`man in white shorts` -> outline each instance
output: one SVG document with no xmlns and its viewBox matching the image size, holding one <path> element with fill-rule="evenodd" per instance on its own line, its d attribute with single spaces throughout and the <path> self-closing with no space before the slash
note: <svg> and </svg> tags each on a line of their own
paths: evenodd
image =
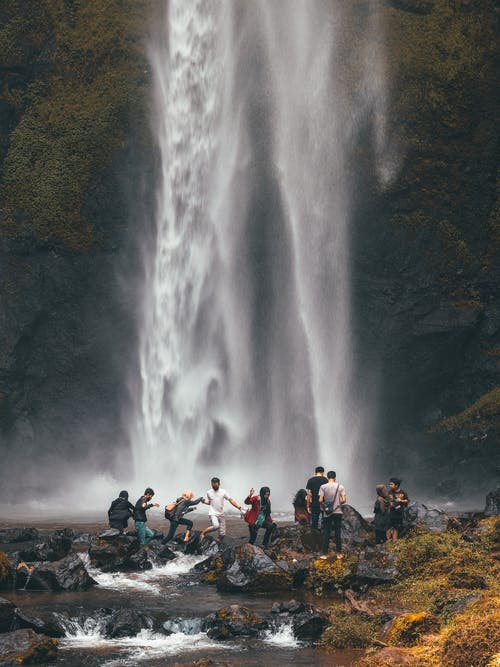
<svg viewBox="0 0 500 667">
<path fill-rule="evenodd" d="M 207 533 L 219 530 L 219 540 L 222 541 L 226 532 L 226 525 L 224 511 L 224 500 L 228 500 L 234 507 L 242 511 L 242 507 L 232 498 L 229 495 L 224 489 L 220 488 L 220 479 L 214 476 L 211 480 L 211 489 L 207 491 L 206 496 L 201 502 L 210 506 L 209 515 L 212 525 L 203 530 L 200 534 L 201 540 Z"/>
</svg>

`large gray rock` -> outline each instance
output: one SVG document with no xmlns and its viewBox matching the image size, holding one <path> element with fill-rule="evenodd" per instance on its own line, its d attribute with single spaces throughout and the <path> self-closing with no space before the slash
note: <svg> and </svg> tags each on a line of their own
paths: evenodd
<svg viewBox="0 0 500 667">
<path fill-rule="evenodd" d="M 50 563 L 44 563 L 34 569 L 26 584 L 26 590 L 74 591 L 81 591 L 86 590 L 96 583 L 89 575 L 81 558 L 76 554 L 71 554 L 60 560 Z"/>
<path fill-rule="evenodd" d="M 57 531 L 50 536 L 46 542 L 35 544 L 30 548 L 21 550 L 20 555 L 21 559 L 29 562 L 38 561 L 54 561 L 62 559 L 71 551 L 73 540 L 75 535 L 73 529 L 65 528 Z"/>
<path fill-rule="evenodd" d="M 30 629 L 23 629 L 0 635 L 0 664 L 6 667 L 12 667 L 22 664 L 37 664 L 51 662 L 57 660 L 57 640 L 37 633 Z"/>
<path fill-rule="evenodd" d="M 136 536 L 120 534 L 119 531 L 111 531 L 111 530 L 92 538 L 89 549 L 89 556 L 91 564 L 105 572 L 109 572 L 124 569 L 131 565 L 135 569 L 137 569 L 137 563 L 131 563 L 132 556 L 142 549 Z"/>
<path fill-rule="evenodd" d="M 151 629 L 153 626 L 153 620 L 140 611 L 133 609 L 119 609 L 112 613 L 106 624 L 106 635 L 111 638 L 115 638 L 136 636 L 143 629 Z"/>
<path fill-rule="evenodd" d="M 33 541 L 37 539 L 39 535 L 38 530 L 34 528 L 10 528 L 6 529 L 0 530 L 0 543 L 8 544 L 12 543 Z"/>
<path fill-rule="evenodd" d="M 430 507 L 422 503 L 414 502 L 409 505 L 406 514 L 406 518 L 409 525 L 415 525 L 431 532 L 446 532 L 450 521 L 449 515 L 441 509 Z"/>
<path fill-rule="evenodd" d="M 486 504 L 484 512 L 486 516 L 500 516 L 500 486 L 495 489 L 497 490 L 491 492 L 487 494 L 486 499 Z"/>
<path fill-rule="evenodd" d="M 259 547 L 249 544 L 245 544 L 233 549 L 233 562 L 221 575 L 217 581 L 218 589 L 226 591 L 241 591 L 264 592 L 291 589 L 293 582 L 292 576 L 278 565 Z"/>
<path fill-rule="evenodd" d="M 60 638 L 65 636 L 65 625 L 60 614 L 50 611 L 37 610 L 36 614 L 24 611 L 18 608 L 15 610 L 16 624 L 18 629 L 29 628 L 40 634 L 55 638 Z"/>
</svg>

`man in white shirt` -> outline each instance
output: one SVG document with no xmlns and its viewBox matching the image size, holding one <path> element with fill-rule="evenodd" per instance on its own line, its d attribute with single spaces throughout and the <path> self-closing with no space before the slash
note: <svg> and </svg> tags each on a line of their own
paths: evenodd
<svg viewBox="0 0 500 667">
<path fill-rule="evenodd" d="M 226 525 L 224 511 L 224 500 L 228 500 L 234 507 L 242 511 L 242 507 L 232 498 L 229 495 L 224 489 L 220 488 L 220 479 L 214 476 L 211 480 L 211 489 L 207 491 L 206 496 L 201 502 L 210 506 L 209 515 L 212 525 L 203 530 L 200 534 L 201 540 L 208 533 L 218 530 L 220 542 L 223 540 L 226 532 Z"/>
</svg>

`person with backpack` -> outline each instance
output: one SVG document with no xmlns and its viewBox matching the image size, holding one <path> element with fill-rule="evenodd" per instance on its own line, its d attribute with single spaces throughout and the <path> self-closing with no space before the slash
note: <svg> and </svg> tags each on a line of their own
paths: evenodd
<svg viewBox="0 0 500 667">
<path fill-rule="evenodd" d="M 248 495 L 244 501 L 245 505 L 251 505 L 251 508 L 244 515 L 245 520 L 248 524 L 249 532 L 249 544 L 255 544 L 259 528 L 265 528 L 265 533 L 262 544 L 264 546 L 268 546 L 272 534 L 276 527 L 276 525 L 273 521 L 271 516 L 270 487 L 262 487 L 258 496 L 253 494 L 255 489 L 251 488 Z"/>
<path fill-rule="evenodd" d="M 134 506 L 128 501 L 129 493 L 125 490 L 121 490 L 118 497 L 112 501 L 111 505 L 108 511 L 109 527 L 123 532 L 128 526 L 128 520 L 132 517 L 134 510 Z"/>
<path fill-rule="evenodd" d="M 342 548 L 341 533 L 343 513 L 342 506 L 346 501 L 346 495 L 344 487 L 340 484 L 336 482 L 336 471 L 329 471 L 327 474 L 328 482 L 320 487 L 319 492 L 319 502 L 323 514 L 322 521 L 322 554 L 321 559 L 327 559 L 331 530 L 333 525 L 335 537 L 336 550 L 337 558 L 342 558 Z"/>
<path fill-rule="evenodd" d="M 149 487 L 145 489 L 144 495 L 136 502 L 134 509 L 134 519 L 140 545 L 145 546 L 150 542 L 154 535 L 154 532 L 146 526 L 147 519 L 146 511 L 153 507 L 159 507 L 159 503 L 155 502 L 150 502 L 155 493 L 152 488 Z"/>
<path fill-rule="evenodd" d="M 190 533 L 193 527 L 193 523 L 191 520 L 184 518 L 184 515 L 196 509 L 196 505 L 201 502 L 202 498 L 201 496 L 193 500 L 194 494 L 191 490 L 185 490 L 179 498 L 173 503 L 165 507 L 165 518 L 170 519 L 170 527 L 167 536 L 162 540 L 162 544 L 165 544 L 172 540 L 179 525 L 185 525 L 187 528 L 183 540 L 186 544 L 190 538 Z"/>
<path fill-rule="evenodd" d="M 387 535 L 390 524 L 390 510 L 391 498 L 388 490 L 386 486 L 382 484 L 376 485 L 377 496 L 374 507 L 374 518 L 373 525 L 375 530 L 376 544 L 381 544 L 387 541 Z"/>
</svg>

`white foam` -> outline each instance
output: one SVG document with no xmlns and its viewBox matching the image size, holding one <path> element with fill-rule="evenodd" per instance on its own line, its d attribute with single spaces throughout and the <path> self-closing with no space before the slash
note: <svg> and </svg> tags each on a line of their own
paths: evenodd
<svg viewBox="0 0 500 667">
<path fill-rule="evenodd" d="M 287 623 L 282 625 L 276 630 L 269 630 L 264 633 L 264 642 L 277 646 L 290 648 L 297 647 L 300 645 L 293 632 L 293 628 L 291 624 Z"/>
</svg>

